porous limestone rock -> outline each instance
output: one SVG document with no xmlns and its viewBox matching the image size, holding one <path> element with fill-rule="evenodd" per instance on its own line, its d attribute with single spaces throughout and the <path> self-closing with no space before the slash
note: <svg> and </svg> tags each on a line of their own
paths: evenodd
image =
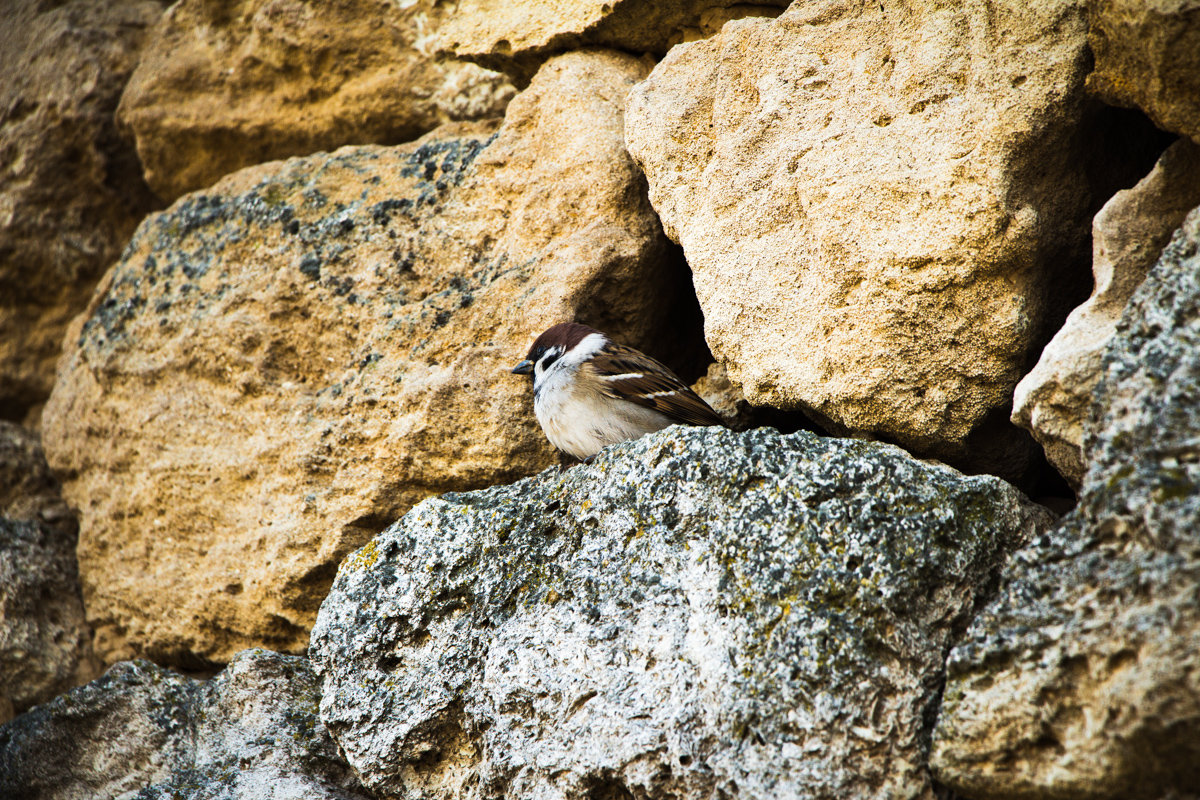
<svg viewBox="0 0 1200 800">
<path fill-rule="evenodd" d="M 1088 78 L 1087 87 L 1114 105 L 1139 107 L 1161 128 L 1189 137 L 1200 145 L 1200 0 L 1088 0 L 1090 26 L 1088 39 L 1095 56 L 1095 70 Z"/>
<path fill-rule="evenodd" d="M 778 19 L 731 21 L 712 39 L 676 46 L 630 96 L 625 123 L 628 148 L 647 173 L 651 198 L 669 236 L 680 243 L 692 268 L 709 346 L 752 404 L 808 410 L 834 431 L 874 435 L 973 469 L 996 470 L 994 455 L 975 460 L 972 454 L 991 450 L 1018 463 L 1034 443 L 1006 421 L 1011 394 L 1046 326 L 1047 285 L 1067 283 L 1086 252 L 1088 194 L 1081 156 L 1084 73 L 1089 63 L 1083 7 L 1073 0 L 946 3 L 817 1 L 792 4 Z"/>
<path fill-rule="evenodd" d="M 515 90 L 505 77 L 472 64 L 433 57 L 432 34 L 446 13 L 446 5 L 432 0 L 337 0 L 315 3 L 298 0 L 240 0 L 236 2 L 181 0 L 170 7 L 121 99 L 120 120 L 133 131 L 149 184 L 167 201 L 209 185 L 228 173 L 257 163 L 355 144 L 395 144 L 414 139 L 444 122 L 500 116 Z"/>
<path fill-rule="evenodd" d="M 1094 289 L 1088 301 L 1073 311 L 1062 328 L 1044 350 L 1036 367 L 1019 382 L 1014 394 L 1013 422 L 1030 430 L 1043 447 L 1051 464 L 1077 488 L 1087 468 L 1081 451 L 1083 431 L 1100 377 L 1103 353 L 1126 304 L 1188 212 L 1200 204 L 1200 146 L 1184 138 L 1168 148 L 1151 173 L 1134 187 L 1117 193 L 1093 219 L 1093 261 Z"/>
<path fill-rule="evenodd" d="M 666 240 L 622 141 L 621 100 L 646 69 L 637 58 L 593 51 L 553 59 L 511 105 L 504 124 L 458 123 L 401 148 L 359 147 L 247 169 L 147 220 L 69 335 L 59 381 L 45 412 L 45 446 L 52 465 L 64 475 L 64 495 L 81 512 L 80 569 L 98 651 L 109 661 L 140 654 L 193 669 L 196 657 L 221 663 L 246 645 L 300 652 L 340 560 L 425 496 L 517 479 L 558 460 L 534 419 L 529 381 L 509 373 L 537 334 L 556 321 L 578 318 L 681 368 L 689 345 L 704 348 L 685 266 Z"/>
<path fill-rule="evenodd" d="M 1105 353 L 1101 380 L 1084 438 L 1087 470 L 1078 508 L 1056 529 L 1017 553 L 1006 567 L 1001 594 L 981 614 L 950 658 L 945 698 L 934 740 L 933 763 L 939 779 L 962 796 L 981 800 L 1072 797 L 1130 799 L 1194 796 L 1200 781 L 1200 530 L 1200 332 L 1200 212 L 1190 214 L 1130 302 Z"/>
<path fill-rule="evenodd" d="M 932 798 L 925 752 L 946 651 L 995 577 L 1006 550 L 1047 526 L 1050 516 L 998 478 L 968 478 L 941 464 L 917 461 L 891 445 L 758 429 L 740 434 L 718 428 L 673 428 L 603 450 L 594 463 L 485 490 L 428 499 L 342 564 L 313 632 L 309 655 L 322 679 L 321 717 L 367 788 L 384 798 L 773 798 Z"/>
<path fill-rule="evenodd" d="M 92 655 L 91 632 L 85 621 L 75 556 L 77 526 L 48 468 L 36 434 L 20 426 L 0 420 L 0 722 L 99 674 L 99 664 Z"/>
<path fill-rule="evenodd" d="M 84 308 L 101 272 L 114 260 L 142 217 L 156 204 L 144 182 L 133 144 L 118 133 L 114 111 L 149 27 L 162 15 L 161 5 L 150 0 L 75 1 L 50 3 L 16 0 L 5 3 L 0 31 L 0 207 L 0 419 L 36 422 L 37 409 L 49 395 L 65 327 Z"/>
<path fill-rule="evenodd" d="M 241 652 L 218 677 L 206 683 L 190 679 L 144 661 L 118 663 L 99 679 L 35 709 L 0 728 L 0 795 L 11 800 L 75 800 L 98 797 L 167 800 L 184 797 L 194 800 L 363 800 L 367 797 L 317 717 L 318 685 L 306 659 L 263 651 Z"/>
<path fill-rule="evenodd" d="M 527 80 L 542 62 L 555 53 L 587 46 L 604 46 L 635 53 L 647 52 L 660 56 L 676 43 L 714 35 L 727 20 L 749 16 L 776 16 L 790 0 L 760 0 L 746 3 L 733 0 L 535 0 L 513 3 L 508 0 L 459 0 L 454 11 L 438 29 L 435 35 L 438 48 Z"/>
</svg>

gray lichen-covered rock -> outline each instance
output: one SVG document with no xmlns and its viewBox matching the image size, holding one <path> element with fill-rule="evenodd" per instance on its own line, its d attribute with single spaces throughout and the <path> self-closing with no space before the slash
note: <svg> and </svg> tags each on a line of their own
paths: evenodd
<svg viewBox="0 0 1200 800">
<path fill-rule="evenodd" d="M 100 679 L 35 709 L 0 728 L 0 795 L 11 800 L 103 797 L 151 800 L 186 797 L 190 800 L 322 798 L 348 800 L 365 796 L 317 716 L 317 684 L 306 659 L 258 650 L 241 652 L 218 677 L 208 683 L 192 680 L 144 661 L 119 663 Z"/>
<path fill-rule="evenodd" d="M 934 742 L 934 765 L 941 780 L 970 798 L 1155 798 L 1200 788 L 1200 436 L 1200 212 L 1190 214 L 1130 302 L 1104 355 L 1104 371 L 1083 440 L 1088 464 L 1078 509 L 1056 530 L 1019 552 L 1006 569 L 1002 593 L 975 622 L 965 640 L 952 653 L 945 699 Z"/>
<path fill-rule="evenodd" d="M 1049 516 L 997 478 L 965 477 L 950 468 L 913 459 L 893 446 L 756 429 L 740 435 L 720 429 L 674 428 L 605 450 L 593 465 L 553 471 L 504 487 L 429 499 L 343 563 L 313 633 L 309 654 L 323 679 L 322 718 L 365 784 L 384 798 L 776 798 L 931 797 L 925 754 L 945 654 L 1010 547 L 1046 526 Z"/>
<path fill-rule="evenodd" d="M 77 525 L 72 514 L 60 496 L 58 483 L 51 475 L 36 434 L 20 426 L 0 420 L 0 722 L 99 674 L 99 665 L 92 652 L 92 633 L 85 620 L 75 555 Z"/>
</svg>

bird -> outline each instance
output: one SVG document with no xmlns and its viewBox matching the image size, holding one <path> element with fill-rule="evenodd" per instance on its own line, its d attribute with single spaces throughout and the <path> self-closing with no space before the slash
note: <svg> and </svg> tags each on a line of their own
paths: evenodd
<svg viewBox="0 0 1200 800">
<path fill-rule="evenodd" d="M 646 435 L 677 423 L 727 427 L 723 419 L 664 364 L 631 347 L 617 343 L 598 330 L 574 321 L 553 325 L 536 338 L 524 359 L 513 368 L 511 373 L 533 377 L 534 413 L 547 438 L 556 448 L 581 461 L 589 463 L 604 446 Z"/>
</svg>

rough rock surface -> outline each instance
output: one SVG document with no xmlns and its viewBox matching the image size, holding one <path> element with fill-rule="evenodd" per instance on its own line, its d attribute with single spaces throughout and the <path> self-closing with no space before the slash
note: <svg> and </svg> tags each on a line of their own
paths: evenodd
<svg viewBox="0 0 1200 800">
<path fill-rule="evenodd" d="M 166 201 L 210 185 L 227 174 L 256 163 L 355 144 L 395 144 L 413 139 L 446 121 L 477 119 L 500 115 L 515 91 L 506 78 L 471 64 L 433 57 L 431 38 L 447 7 L 433 0 L 336 0 L 314 3 L 297 0 L 240 0 L 234 3 L 182 0 L 168 10 L 121 100 L 120 119 L 134 132 L 148 182 Z"/>
<path fill-rule="evenodd" d="M 950 675 L 934 742 L 934 765 L 941 780 L 964 796 L 974 798 L 1127 798 L 1192 797 L 1200 783 L 1200 518 L 1200 302 L 1200 212 L 1190 214 L 1130 302 L 1105 353 L 1102 377 L 1083 442 L 1088 465 L 1078 509 L 1057 529 L 1016 554 L 1006 569 L 1002 593 L 979 617 L 950 658 Z"/>
<path fill-rule="evenodd" d="M 425 496 L 517 479 L 558 460 L 533 417 L 529 381 L 509 374 L 536 334 L 559 320 L 578 318 L 676 365 L 689 340 L 703 348 L 686 269 L 666 240 L 622 141 L 621 100 L 646 68 L 629 56 L 596 52 L 555 58 L 511 105 L 503 127 L 461 123 L 406 146 L 351 148 L 246 170 L 146 221 L 69 337 L 59 382 L 45 412 L 45 444 L 51 463 L 64 474 L 64 493 L 81 515 L 80 566 L 98 651 L 109 661 L 138 654 L 191 668 L 196 656 L 221 663 L 247 645 L 299 652 L 340 560 Z M 674 353 L 652 346 L 666 340 L 680 345 Z"/>
<path fill-rule="evenodd" d="M 1094 289 L 1088 301 L 1073 311 L 1060 331 L 1045 348 L 1036 367 L 1016 386 L 1012 421 L 1030 430 L 1045 450 L 1049 462 L 1077 488 L 1086 470 L 1082 452 L 1083 430 L 1101 374 L 1104 350 L 1126 305 L 1188 212 L 1200 204 L 1200 147 L 1187 139 L 1178 141 L 1163 154 L 1153 171 L 1133 188 L 1117 193 L 1093 220 L 1093 261 Z"/>
<path fill-rule="evenodd" d="M 932 797 L 924 755 L 945 654 L 1010 547 L 1046 526 L 1049 514 L 994 477 L 967 478 L 943 465 L 918 461 L 891 445 L 773 432 L 674 427 L 603 451 L 593 464 L 543 474 L 508 486 L 429 499 L 344 562 L 314 629 L 309 653 L 323 682 L 321 717 L 368 788 L 387 798 L 893 798 Z"/>
<path fill-rule="evenodd" d="M 1090 27 L 1088 39 L 1095 56 L 1095 70 L 1088 78 L 1088 88 L 1115 105 L 1139 107 L 1163 129 L 1187 136 L 1200 145 L 1200 0 L 1088 0 Z"/>
<path fill-rule="evenodd" d="M 0 722 L 99 674 L 99 664 L 92 655 L 91 632 L 85 621 L 75 556 L 76 522 L 59 494 L 59 487 L 49 470 L 36 435 L 20 426 L 0 421 Z"/>
<path fill-rule="evenodd" d="M 61 3 L 16 0 L 5 3 L 0 31 L 0 149 L 0 419 L 21 421 L 49 396 L 66 325 L 84 307 L 100 273 L 117 256 L 137 224 L 156 202 L 143 180 L 133 144 L 118 133 L 114 112 L 148 29 L 162 15 L 161 6 L 149 0 L 76 1 Z"/>
<path fill-rule="evenodd" d="M 809 410 L 835 431 L 869 433 L 974 469 L 997 469 L 970 459 L 976 448 L 1003 453 L 1006 447 L 977 438 L 1000 438 L 1021 452 L 1033 442 L 1006 422 L 1011 393 L 1044 331 L 1047 281 L 1070 282 L 1061 270 L 1084 263 L 1088 213 L 1078 130 L 1088 58 L 1082 7 L 1076 2 L 858 3 L 830 1 L 795 3 L 776 20 L 733 20 L 711 39 L 675 47 L 629 98 L 626 141 L 648 176 L 651 198 L 668 234 L 684 247 L 704 314 L 707 342 L 751 403 Z M 987 427 L 1001 413 L 1003 426 Z"/>
<path fill-rule="evenodd" d="M 661 56 L 674 44 L 715 34 L 727 20 L 749 16 L 776 16 L 790 0 L 761 0 L 752 3 L 735 0 L 528 0 L 519 4 L 504 0 L 459 0 L 455 13 L 449 16 L 436 33 L 437 46 L 445 51 L 528 79 L 542 62 L 555 53 L 584 46 L 603 46 L 636 53 L 646 52 Z"/>
<path fill-rule="evenodd" d="M 317 717 L 318 685 L 306 659 L 262 651 L 247 651 L 238 655 L 221 674 L 207 683 L 189 679 L 145 661 L 119 663 L 99 679 L 35 709 L 0 728 L 0 795 L 13 800 L 60 800 L 101 797 L 165 800 L 182 797 L 197 800 L 236 798 L 240 800 L 350 800 L 367 797 Z"/>
</svg>

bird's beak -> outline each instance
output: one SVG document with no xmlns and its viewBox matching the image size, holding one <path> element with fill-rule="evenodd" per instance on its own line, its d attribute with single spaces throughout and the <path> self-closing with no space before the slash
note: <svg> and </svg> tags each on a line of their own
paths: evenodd
<svg viewBox="0 0 1200 800">
<path fill-rule="evenodd" d="M 515 374 L 527 375 L 532 373 L 534 369 L 534 363 L 528 359 L 523 360 L 513 368 L 511 372 Z"/>
</svg>

